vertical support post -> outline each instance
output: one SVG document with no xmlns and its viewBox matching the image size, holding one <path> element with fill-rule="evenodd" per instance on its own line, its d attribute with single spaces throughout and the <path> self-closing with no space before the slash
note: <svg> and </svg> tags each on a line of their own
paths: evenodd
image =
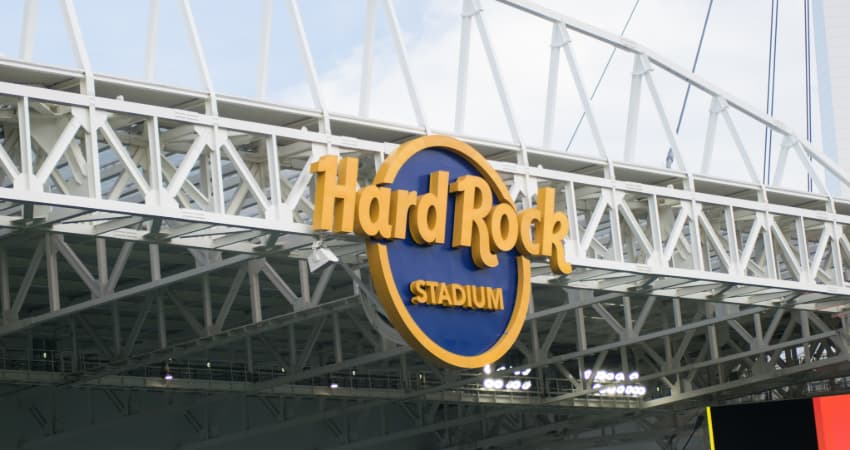
<svg viewBox="0 0 850 450">
<path fill-rule="evenodd" d="M 587 340 L 586 326 L 585 323 L 584 307 L 578 307 L 575 314 L 576 318 L 577 349 L 579 351 L 586 351 L 588 347 Z"/>
<path fill-rule="evenodd" d="M 640 102 L 642 87 L 643 76 L 645 71 L 641 62 L 639 54 L 635 54 L 631 84 L 626 128 L 624 156 L 625 161 L 630 162 L 634 161 L 636 149 L 636 145 L 638 121 L 638 117 L 640 110 Z"/>
<path fill-rule="evenodd" d="M 162 298 L 160 294 L 156 293 L 156 299 L 158 318 L 158 331 L 160 348 L 167 348 L 167 334 L 166 321 L 164 307 Z M 159 248 L 157 244 L 150 244 L 149 247 L 151 276 L 152 281 L 157 281 L 161 279 L 161 272 Z"/>
<path fill-rule="evenodd" d="M 106 243 L 105 239 L 101 238 L 95 238 L 96 248 L 97 269 L 98 277 L 98 283 L 100 287 L 100 292 L 102 296 L 105 293 L 109 282 L 109 267 Z"/>
<path fill-rule="evenodd" d="M 0 247 L 0 314 L 0 321 L 7 322 L 11 319 L 10 315 L 11 303 L 9 277 L 9 270 L 7 253 L 5 247 Z"/>
<path fill-rule="evenodd" d="M 830 251 L 832 259 L 833 279 L 833 284 L 840 286 L 844 286 L 844 274 L 843 261 L 841 255 L 841 250 L 838 238 L 841 236 L 841 226 L 834 222 L 827 224 L 831 228 Z M 819 181 L 815 173 L 811 176 L 815 182 Z"/>
<path fill-rule="evenodd" d="M 754 344 L 759 348 L 764 347 L 764 334 L 761 319 L 761 314 L 756 312 L 753 316 L 754 327 L 755 331 L 755 340 Z"/>
<path fill-rule="evenodd" d="M 157 205 L 161 205 L 164 194 L 163 192 L 161 154 L 161 146 L 160 142 L 158 118 L 154 116 L 150 119 L 145 121 L 146 131 L 148 143 L 148 163 L 150 192 L 152 195 L 150 199 L 145 198 L 148 203 L 153 203 Z"/>
<path fill-rule="evenodd" d="M 464 0 L 462 12 L 461 35 L 459 58 L 457 87 L 454 132 L 458 134 L 463 133 L 465 124 L 465 118 L 467 91 L 471 26 L 472 15 L 476 12 L 471 0 Z"/>
<path fill-rule="evenodd" d="M 157 317 L 158 331 L 159 345 L 161 349 L 167 348 L 167 332 L 165 314 L 162 296 L 156 293 Z"/>
<path fill-rule="evenodd" d="M 725 208 L 724 215 L 727 233 L 727 240 L 730 264 L 733 266 L 729 268 L 729 273 L 737 274 L 741 263 L 738 245 L 738 237 L 736 229 L 734 207 L 730 206 Z"/>
<path fill-rule="evenodd" d="M 535 362 L 540 361 L 547 355 L 542 355 L 540 350 L 539 333 L 537 319 L 530 322 L 531 330 L 531 343 L 532 357 Z M 528 314 L 532 314 L 535 310 L 534 293 L 529 293 Z"/>
<path fill-rule="evenodd" d="M 86 131 L 84 135 L 86 158 L 86 184 L 89 196 L 95 199 L 100 199 L 102 196 L 100 178 L 99 150 L 97 134 L 98 128 L 96 118 L 96 111 L 94 105 L 89 105 L 86 123 Z"/>
<path fill-rule="evenodd" d="M 71 370 L 75 373 L 79 371 L 79 359 L 77 341 L 76 326 L 76 322 L 72 316 L 69 321 L 71 341 Z"/>
<path fill-rule="evenodd" d="M 716 132 L 718 117 L 721 109 L 721 105 L 717 97 L 713 97 L 711 102 L 709 118 L 706 133 L 701 170 L 701 174 L 708 174 L 711 164 L 714 148 L 714 143 L 716 136 Z"/>
<path fill-rule="evenodd" d="M 690 207 L 691 220 L 690 235 L 690 242 L 693 268 L 700 271 L 704 270 L 705 262 L 701 236 L 702 232 L 699 223 L 699 215 L 701 212 L 702 205 L 695 200 L 692 200 Z"/>
<path fill-rule="evenodd" d="M 276 220 L 292 220 L 292 215 L 284 216 L 282 209 L 283 207 L 281 189 L 279 155 L 276 135 L 271 135 L 266 138 L 266 147 L 270 200 L 271 209 L 266 212 L 266 217 Z M 269 242 L 268 245 L 273 245 L 273 242 Z"/>
<path fill-rule="evenodd" d="M 155 72 L 156 51 L 158 32 L 158 24 L 160 0 L 149 0 L 149 11 L 147 29 L 145 63 L 145 79 L 148 81 L 153 81 Z"/>
<path fill-rule="evenodd" d="M 552 137 L 557 99 L 560 58 L 560 48 L 563 44 L 563 40 L 559 31 L 558 24 L 553 24 L 550 47 L 550 51 L 549 70 L 547 88 L 543 136 L 543 148 L 551 148 L 552 144 Z"/>
<path fill-rule="evenodd" d="M 299 265 L 300 284 L 301 294 L 302 299 L 305 304 L 310 304 L 311 300 L 310 290 L 309 275 L 309 269 L 308 265 L 306 261 L 302 259 L 298 261 Z"/>
<path fill-rule="evenodd" d="M 294 368 L 297 366 L 297 345 L 295 332 L 294 325 L 289 325 L 288 330 L 288 342 L 289 346 L 290 366 Z"/>
<path fill-rule="evenodd" d="M 158 244 L 149 244 L 149 255 L 150 261 L 151 281 L 157 281 L 161 279 L 161 274 L 160 255 L 159 248 Z"/>
<path fill-rule="evenodd" d="M 202 291 L 203 311 L 204 325 L 205 329 L 208 334 L 212 331 L 214 322 L 213 321 L 213 317 L 211 301 L 211 293 L 209 275 L 205 273 L 202 277 Z"/>
<path fill-rule="evenodd" d="M 763 233 L 763 245 L 767 277 L 771 279 L 775 279 L 779 276 L 775 252 L 774 249 L 772 225 L 774 220 L 770 213 L 765 212 L 761 213 L 763 218 L 763 230 L 760 231 Z"/>
<path fill-rule="evenodd" d="M 628 296 L 623 296 L 622 299 L 623 304 L 624 322 L 624 330 L 627 338 L 632 338 L 634 335 L 634 322 L 633 322 L 630 297 Z"/>
<path fill-rule="evenodd" d="M 19 99 L 17 106 L 17 113 L 19 129 L 19 141 L 21 168 L 21 179 L 24 185 L 23 189 L 43 189 L 43 186 L 32 186 L 34 178 L 31 139 L 29 101 L 29 97 L 23 97 Z M 16 182 L 14 187 L 19 187 Z"/>
<path fill-rule="evenodd" d="M 210 198 L 212 212 L 221 213 L 225 212 L 222 163 L 221 152 L 221 141 L 218 126 L 214 126 L 213 129 L 212 145 L 209 153 L 210 155 L 209 162 L 210 168 L 211 186 L 212 192 Z"/>
<path fill-rule="evenodd" d="M 258 323 L 262 321 L 261 292 L 260 294 L 259 275 L 259 265 L 262 260 L 253 260 L 248 263 L 249 268 L 248 270 L 249 282 L 250 300 L 252 323 Z"/>
<path fill-rule="evenodd" d="M 335 362 L 339 363 L 343 362 L 343 358 L 340 329 L 339 318 L 337 313 L 332 313 L 332 321 L 334 344 L 334 348 Z"/>
<path fill-rule="evenodd" d="M 257 85 L 257 97 L 263 101 L 266 97 L 269 61 L 270 53 L 270 41 L 272 22 L 273 0 L 265 0 L 264 5 L 262 23 L 260 37 L 259 62 Z"/>
<path fill-rule="evenodd" d="M 253 348 L 251 336 L 245 336 L 245 346 L 247 373 L 252 374 L 255 372 L 254 367 L 254 361 Z"/>
<path fill-rule="evenodd" d="M 111 303 L 111 311 L 113 331 L 114 351 L 114 355 L 120 355 L 122 351 L 121 338 L 122 335 L 121 330 L 120 312 L 117 300 Z"/>
<path fill-rule="evenodd" d="M 663 245 L 662 234 L 661 215 L 658 198 L 656 194 L 651 194 L 648 199 L 650 230 L 653 250 L 652 260 L 659 264 L 666 265 L 667 261 L 663 257 Z"/>
<path fill-rule="evenodd" d="M 407 362 L 406 354 L 402 354 L 400 358 L 400 367 L 401 371 L 402 385 L 405 389 L 409 389 L 410 385 L 409 380 Z"/>
<path fill-rule="evenodd" d="M 21 31 L 19 58 L 23 60 L 31 60 L 34 40 L 34 36 L 38 6 L 38 0 L 30 0 L 25 3 L 23 21 L 23 25 Z"/>
<path fill-rule="evenodd" d="M 672 299 L 673 310 L 674 328 L 681 328 L 683 324 L 682 318 L 681 301 L 678 297 Z"/>
<path fill-rule="evenodd" d="M 368 0 L 367 5 L 364 42 L 360 92 L 359 112 L 359 116 L 363 118 L 368 118 L 369 114 L 371 99 L 371 91 L 373 62 L 375 26 L 377 0 Z"/>
<path fill-rule="evenodd" d="M 802 216 L 795 219 L 795 224 L 797 239 L 798 262 L 800 266 L 800 275 L 799 277 L 801 282 L 814 282 L 811 272 L 809 258 L 808 243 L 805 225 L 805 220 Z"/>
<path fill-rule="evenodd" d="M 801 330 L 801 334 L 804 339 L 807 339 L 811 337 L 811 333 L 809 317 L 810 311 L 799 311 L 799 319 Z M 804 352 L 802 356 L 805 357 L 804 364 L 812 361 L 812 349 L 811 342 L 809 340 L 803 344 Z M 800 355 L 796 353 L 795 360 L 799 360 Z"/>
<path fill-rule="evenodd" d="M 45 246 L 44 248 L 46 259 L 45 258 L 47 273 L 48 289 L 49 307 L 51 312 L 57 311 L 61 308 L 60 301 L 58 266 L 57 254 L 58 250 L 56 247 L 53 234 L 47 233 L 44 238 Z"/>
</svg>

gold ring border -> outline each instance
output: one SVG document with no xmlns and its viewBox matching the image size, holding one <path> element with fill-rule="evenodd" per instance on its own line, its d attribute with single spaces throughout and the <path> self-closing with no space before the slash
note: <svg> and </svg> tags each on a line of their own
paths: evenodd
<svg viewBox="0 0 850 450">
<path fill-rule="evenodd" d="M 390 268 L 386 245 L 374 240 L 367 240 L 366 246 L 371 276 L 378 296 L 391 323 L 409 345 L 432 359 L 460 368 L 479 368 L 498 360 L 512 347 L 522 329 L 527 314 L 530 289 L 530 264 L 527 258 L 521 255 L 517 255 L 517 286 L 513 312 L 505 330 L 499 340 L 483 353 L 473 356 L 461 355 L 447 350 L 435 342 L 423 332 L 408 311 L 400 295 Z M 403 144 L 385 160 L 377 172 L 373 184 L 379 185 L 392 183 L 398 172 L 407 160 L 420 151 L 435 147 L 445 148 L 464 158 L 483 175 L 494 190 L 499 201 L 513 203 L 508 190 L 498 175 L 482 155 L 469 145 L 451 137 L 438 135 L 418 137 Z"/>
</svg>

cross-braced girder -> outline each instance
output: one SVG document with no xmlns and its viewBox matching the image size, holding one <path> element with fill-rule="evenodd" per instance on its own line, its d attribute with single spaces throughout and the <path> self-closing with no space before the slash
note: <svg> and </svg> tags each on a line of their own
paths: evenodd
<svg viewBox="0 0 850 450">
<path fill-rule="evenodd" d="M 430 448 L 505 448 L 570 442 L 571 448 L 591 447 L 605 441 L 649 440 L 669 449 L 677 433 L 690 430 L 695 407 L 747 395 L 754 399 L 789 398 L 846 389 L 848 283 L 850 204 L 828 194 L 825 177 L 850 183 L 829 159 L 788 127 L 640 45 L 521 0 L 499 0 L 515 14 L 530 13 L 552 28 L 547 104 L 540 147 L 521 129 L 481 2 L 464 0 L 461 10 L 461 49 L 453 130 L 442 130 L 472 144 L 491 162 L 520 206 L 533 206 L 537 187 L 555 187 L 558 207 L 568 215 L 571 230 L 563 245 L 575 271 L 567 277 L 553 276 L 544 261 L 533 261 L 533 302 L 524 330 L 498 377 L 531 368 L 528 392 L 497 392 L 484 386 L 480 371 L 446 370 L 416 356 L 388 325 L 372 291 L 361 238 L 312 232 L 312 162 L 327 154 L 359 158 L 358 183 L 368 185 L 385 157 L 408 138 L 440 132 L 429 122 L 392 0 L 367 0 L 367 32 L 358 116 L 339 114 L 323 94 L 296 0 L 287 1 L 315 108 L 292 107 L 223 95 L 214 89 L 188 0 L 181 4 L 206 87 L 200 92 L 117 78 L 92 71 L 71 0 L 62 1 L 82 71 L 0 58 L 0 343 L 2 395 L 21 406 L 19 441 L 23 448 L 48 448 L 65 441 L 90 439 L 100 431 L 178 418 L 177 437 L 167 444 L 190 448 L 223 446 L 300 431 L 302 442 L 319 442 L 331 448 L 366 448 L 414 441 Z M 578 34 L 627 54 L 631 61 L 628 112 L 622 162 L 617 162 L 581 75 L 585 69 L 572 37 Z M 378 7 L 386 13 L 416 124 L 400 126 L 370 118 L 374 42 Z M 478 32 L 510 139 L 465 136 L 471 32 Z M 705 142 L 692 149 L 672 129 L 659 86 L 662 70 L 711 98 Z M 567 63 L 597 157 L 556 151 L 553 137 L 561 55 Z M 763 185 L 741 133 L 742 119 L 770 129 L 782 142 L 771 184 Z M 635 164 L 644 109 L 657 116 L 677 169 L 647 168 Z M 605 396 L 591 381 L 600 370 L 637 372 L 648 393 L 644 399 Z M 715 161 L 718 127 L 727 129 L 746 174 L 745 181 L 725 181 L 706 175 Z M 782 181 L 793 175 L 791 155 L 811 178 L 818 193 L 788 191 Z M 311 273 L 306 259 L 319 242 L 341 258 Z M 153 1 L 146 72 L 153 72 L 158 2 Z M 272 15 L 266 14 L 261 40 L 267 60 Z M 267 95 L 268 62 L 260 66 L 258 96 Z M 701 152 L 701 168 L 685 167 L 687 152 Z M 87 416 L 61 405 L 88 402 Z M 30 41 L 22 43 L 22 59 L 29 59 Z"/>
</svg>

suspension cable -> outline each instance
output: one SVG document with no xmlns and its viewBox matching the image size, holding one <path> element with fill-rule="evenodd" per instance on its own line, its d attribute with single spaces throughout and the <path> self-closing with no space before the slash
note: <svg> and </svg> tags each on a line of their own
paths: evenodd
<svg viewBox="0 0 850 450">
<path fill-rule="evenodd" d="M 691 72 L 694 73 L 697 67 L 703 44 L 709 19 L 712 9 L 714 0 L 710 0 L 707 9 L 697 48 L 693 62 Z M 692 85 L 688 83 L 679 114 L 675 131 L 678 136 L 682 125 L 684 113 L 685 111 Z M 668 152 L 666 158 L 666 167 L 671 168 L 674 161 L 674 157 L 672 152 L 672 148 L 668 148 Z"/>
<path fill-rule="evenodd" d="M 773 116 L 774 111 L 775 99 L 776 64 L 777 56 L 778 28 L 779 3 L 778 0 L 772 0 L 771 5 L 770 38 L 769 36 L 769 54 L 767 84 L 766 111 L 768 115 Z M 773 130 L 766 124 L 764 138 L 763 169 L 763 184 L 770 184 L 773 138 Z"/>
<path fill-rule="evenodd" d="M 597 81 L 593 90 L 590 96 L 590 100 L 593 100 L 606 74 L 614 56 L 618 48 L 614 47 L 611 51 L 601 74 Z M 583 111 L 574 129 L 566 147 L 565 152 L 569 150 L 584 119 L 587 112 Z M 620 32 L 620 36 L 624 35 L 635 13 L 637 7 L 641 0 L 636 0 L 624 25 Z"/>
</svg>

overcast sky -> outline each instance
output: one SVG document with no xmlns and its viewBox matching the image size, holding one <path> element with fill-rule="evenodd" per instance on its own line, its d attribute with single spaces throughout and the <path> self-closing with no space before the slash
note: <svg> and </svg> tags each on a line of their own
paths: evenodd
<svg viewBox="0 0 850 450">
<path fill-rule="evenodd" d="M 770 8 L 770 0 L 737 1 L 719 0 L 714 4 L 697 73 L 761 111 L 765 108 Z M 395 0 L 415 80 L 431 128 L 449 133 L 453 127 L 462 1 L 456 0 Z M 548 23 L 488 0 L 481 1 L 524 143 L 533 146 L 542 145 L 551 27 Z M 318 69 L 322 92 L 331 111 L 355 114 L 358 108 L 366 0 L 301 0 L 300 5 L 307 36 Z M 263 1 L 192 0 L 191 4 L 217 92 L 255 98 Z M 147 1 L 74 0 L 94 71 L 138 79 L 143 77 L 145 32 L 148 15 Z M 625 35 L 687 68 L 692 64 L 708 0 L 641 0 Z M 775 115 L 805 137 L 803 2 L 780 2 Z M 274 2 L 268 99 L 303 106 L 313 105 L 285 1 Z M 382 5 L 378 8 L 371 116 L 392 122 L 415 123 Z M 155 81 L 203 89 L 177 0 L 162 0 Z M 510 140 L 503 112 L 477 32 L 473 27 L 466 135 Z M 618 51 L 593 103 L 608 153 L 614 159 L 622 159 L 632 58 Z M 36 62 L 76 67 L 61 13 L 60 0 L 40 0 L 38 10 L 33 58 Z M 541 4 L 611 32 L 620 33 L 635 0 L 540 0 Z M 692 91 L 680 136 L 687 169 L 699 171 L 710 98 Z M 663 166 L 668 147 L 648 92 L 644 91 L 636 160 L 643 165 Z M 562 56 L 553 150 L 563 151 L 582 111 L 565 61 Z M 573 32 L 575 55 L 588 90 L 596 83 L 611 48 Z M 23 1 L 5 1 L 0 23 L 0 54 L 18 58 Z M 716 157 L 710 174 L 743 180 L 744 171 L 723 124 L 718 132 Z M 660 70 L 653 71 L 668 116 L 675 124 L 686 85 Z M 764 129 L 750 120 L 738 120 L 738 129 L 761 176 Z M 569 151 L 593 156 L 596 151 L 585 122 Z M 797 167 L 784 179 L 786 187 L 805 188 L 804 174 Z M 819 138 L 816 112 L 814 142 Z"/>
</svg>

